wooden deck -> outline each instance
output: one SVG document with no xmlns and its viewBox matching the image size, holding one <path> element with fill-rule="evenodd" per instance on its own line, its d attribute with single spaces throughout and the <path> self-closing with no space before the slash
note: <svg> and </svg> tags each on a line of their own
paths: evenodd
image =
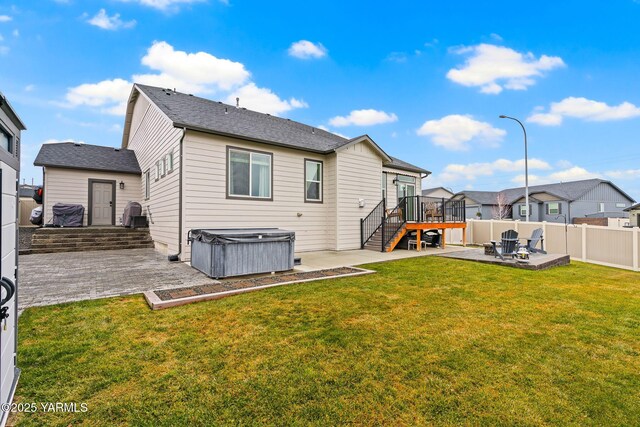
<svg viewBox="0 0 640 427">
<path fill-rule="evenodd" d="M 446 229 L 463 229 L 463 246 L 466 246 L 466 230 L 467 226 L 466 222 L 406 222 L 403 229 L 395 238 L 391 243 L 386 251 L 390 252 L 395 248 L 405 234 L 409 231 L 415 231 L 420 230 L 420 231 L 436 229 L 442 231 L 441 247 L 446 248 Z M 421 252 L 421 233 L 416 233 L 416 250 Z"/>
</svg>

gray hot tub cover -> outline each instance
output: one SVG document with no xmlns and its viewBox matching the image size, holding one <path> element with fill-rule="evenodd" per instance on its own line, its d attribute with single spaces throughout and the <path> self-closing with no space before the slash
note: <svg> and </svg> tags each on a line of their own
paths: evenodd
<svg viewBox="0 0 640 427">
<path fill-rule="evenodd" d="M 255 228 L 253 229 L 196 229 L 190 230 L 189 237 L 189 241 L 199 241 L 216 245 L 221 245 L 243 243 L 274 242 L 277 241 L 295 241 L 295 233 L 288 231 L 275 228 Z"/>
</svg>

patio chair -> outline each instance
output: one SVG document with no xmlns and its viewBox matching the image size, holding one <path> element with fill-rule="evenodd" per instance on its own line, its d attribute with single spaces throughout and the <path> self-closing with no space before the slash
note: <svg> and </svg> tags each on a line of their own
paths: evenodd
<svg viewBox="0 0 640 427">
<path fill-rule="evenodd" d="M 442 222 L 442 218 L 443 216 L 440 208 L 437 203 L 433 202 L 428 202 L 425 207 L 425 214 L 424 212 L 426 222 Z"/>
<path fill-rule="evenodd" d="M 542 228 L 538 228 L 533 231 L 530 238 L 520 238 L 523 240 L 527 239 L 527 243 L 525 247 L 529 253 L 535 253 L 548 254 L 544 249 L 544 241 L 543 232 Z M 540 249 L 535 248 L 540 241 Z"/>
<path fill-rule="evenodd" d="M 492 240 L 491 243 L 493 247 L 494 253 L 494 257 L 499 257 L 503 261 L 505 261 L 505 256 L 511 256 L 511 259 L 515 257 L 519 246 L 518 237 L 518 233 L 514 230 L 507 230 L 501 234 L 501 239 L 500 246 L 497 241 Z"/>
</svg>

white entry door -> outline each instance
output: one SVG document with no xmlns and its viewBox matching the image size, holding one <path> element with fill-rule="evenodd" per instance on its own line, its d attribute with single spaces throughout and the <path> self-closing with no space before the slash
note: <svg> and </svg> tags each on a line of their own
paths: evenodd
<svg viewBox="0 0 640 427">
<path fill-rule="evenodd" d="M 16 236 L 17 228 L 17 193 L 16 189 L 17 171 L 5 163 L 0 161 L 0 176 L 1 198 L 0 204 L 1 216 L 0 238 L 1 244 L 0 277 L 3 283 L 0 292 L 0 300 L 1 304 L 0 311 L 3 315 L 0 319 L 0 403 L 4 405 L 12 401 L 15 388 L 20 372 L 16 367 L 16 348 L 17 338 L 16 333 L 17 309 L 16 278 L 17 244 Z M 9 411 L 0 411 L 0 426 L 5 424 Z"/>
<path fill-rule="evenodd" d="M 113 225 L 113 202 L 114 204 L 113 195 L 114 184 L 107 182 L 92 182 L 92 203 L 91 207 L 92 211 L 92 220 L 90 225 Z"/>
</svg>

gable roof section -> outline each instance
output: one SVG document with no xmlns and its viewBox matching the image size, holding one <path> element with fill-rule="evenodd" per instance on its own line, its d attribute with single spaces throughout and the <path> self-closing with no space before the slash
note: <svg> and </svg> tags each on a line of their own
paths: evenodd
<svg viewBox="0 0 640 427">
<path fill-rule="evenodd" d="M 640 210 L 640 203 L 637 203 L 623 210 L 623 211 L 628 212 L 634 210 Z"/>
<path fill-rule="evenodd" d="M 63 143 L 43 144 L 34 162 L 34 166 L 56 167 L 72 169 L 78 169 L 136 174 L 142 174 L 134 152 L 131 150 L 109 147 L 69 142 Z"/>
<path fill-rule="evenodd" d="M 384 164 L 404 170 L 429 174 L 430 172 L 418 167 L 391 157 L 382 150 L 368 135 L 364 135 L 348 139 L 324 130 L 294 121 L 246 109 L 167 89 L 138 84 L 134 85 L 128 104 L 123 137 L 123 148 L 128 138 L 133 106 L 138 96 L 138 91 L 148 98 L 176 127 L 247 140 L 262 143 L 324 154 L 329 154 L 343 147 L 366 140 L 380 154 Z"/>
<path fill-rule="evenodd" d="M 610 185 L 624 196 L 633 201 L 631 197 L 610 181 L 599 179 L 592 179 L 576 181 L 529 186 L 529 193 L 530 197 L 538 193 L 546 193 L 556 197 L 560 200 L 563 200 L 571 202 L 576 200 L 599 185 L 605 183 Z M 456 194 L 466 195 L 476 201 L 482 204 L 495 204 L 495 199 L 498 193 L 504 193 L 507 199 L 510 204 L 520 199 L 525 196 L 525 187 L 523 187 L 505 189 L 499 192 L 483 191 L 463 191 Z"/>
</svg>

